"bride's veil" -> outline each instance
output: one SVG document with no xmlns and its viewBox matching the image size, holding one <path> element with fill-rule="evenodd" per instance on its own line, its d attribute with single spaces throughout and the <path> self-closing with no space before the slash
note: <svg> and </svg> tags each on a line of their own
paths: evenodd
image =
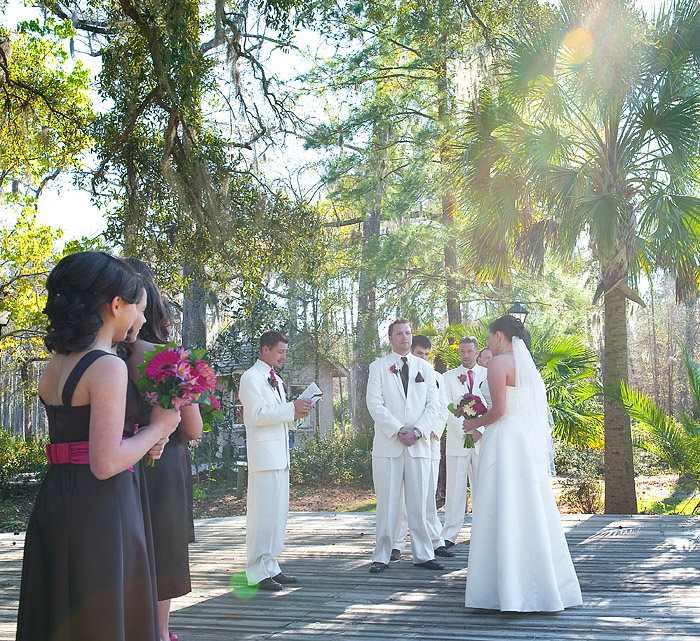
<svg viewBox="0 0 700 641">
<path fill-rule="evenodd" d="M 532 431 L 532 447 L 548 476 L 553 476 L 555 472 L 553 446 L 551 433 L 552 417 L 547 401 L 545 385 L 543 380 L 535 365 L 530 353 L 522 339 L 514 336 L 512 340 L 515 369 L 515 381 L 516 387 L 521 388 L 522 409 L 528 429 Z"/>
</svg>

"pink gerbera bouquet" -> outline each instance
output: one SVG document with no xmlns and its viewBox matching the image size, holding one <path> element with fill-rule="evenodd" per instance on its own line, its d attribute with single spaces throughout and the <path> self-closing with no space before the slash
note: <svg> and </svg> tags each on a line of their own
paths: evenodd
<svg viewBox="0 0 700 641">
<path fill-rule="evenodd" d="M 180 408 L 193 403 L 208 404 L 218 404 L 212 395 L 216 387 L 216 376 L 210 365 L 202 359 L 207 351 L 178 347 L 173 343 L 168 343 L 144 354 L 144 362 L 138 366 L 143 375 L 137 383 L 140 392 L 154 405 L 159 405 L 165 409 Z"/>
<path fill-rule="evenodd" d="M 448 410 L 455 416 L 459 418 L 475 418 L 486 413 L 487 409 L 480 397 L 470 393 L 466 393 L 461 398 L 457 404 L 451 403 L 448 406 Z M 464 444 L 464 448 L 469 448 L 474 447 L 474 443 L 472 435 L 468 433 L 465 437 Z"/>
</svg>

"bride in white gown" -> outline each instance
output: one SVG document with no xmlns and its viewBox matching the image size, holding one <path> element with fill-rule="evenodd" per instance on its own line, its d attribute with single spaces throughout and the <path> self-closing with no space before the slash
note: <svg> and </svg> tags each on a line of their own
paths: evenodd
<svg viewBox="0 0 700 641">
<path fill-rule="evenodd" d="M 508 611 L 557 611 L 582 604 L 579 584 L 570 556 L 551 486 L 553 467 L 550 415 L 543 381 L 529 353 L 530 336 L 520 321 L 511 316 L 503 316 L 489 325 L 488 346 L 494 355 L 488 364 L 487 379 L 481 389 L 490 409 L 483 417 L 465 420 L 465 433 L 469 431 L 480 441 L 478 488 L 474 496 L 465 603 L 467 607 Z M 483 437 L 472 430 L 485 425 Z"/>
</svg>

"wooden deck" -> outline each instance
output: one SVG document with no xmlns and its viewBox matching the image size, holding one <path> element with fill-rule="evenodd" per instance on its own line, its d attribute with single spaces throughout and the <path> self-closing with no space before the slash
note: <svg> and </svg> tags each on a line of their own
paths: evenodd
<svg viewBox="0 0 700 641">
<path fill-rule="evenodd" d="M 287 641 L 339 638 L 356 641 L 401 639 L 490 641 L 504 639 L 520 640 L 677 641 L 700 641 L 700 517 L 562 515 L 563 521 L 584 597 L 584 607 L 553 614 L 508 614 L 469 610 L 463 608 L 469 531 L 468 521 L 455 548 L 457 557 L 446 560 L 446 572 L 435 573 L 413 568 L 410 558 L 393 564 L 382 575 L 369 576 L 368 569 L 374 537 L 374 513 L 295 513 L 290 515 L 282 569 L 301 578 L 299 586 L 279 593 L 246 594 L 246 590 L 232 589 L 244 567 L 245 517 L 201 520 L 196 523 L 197 542 L 191 546 L 193 592 L 175 601 L 170 627 L 184 641 L 259 640 L 283 639 Z M 0 641 L 14 640 L 23 535 L 0 534 Z"/>
</svg>

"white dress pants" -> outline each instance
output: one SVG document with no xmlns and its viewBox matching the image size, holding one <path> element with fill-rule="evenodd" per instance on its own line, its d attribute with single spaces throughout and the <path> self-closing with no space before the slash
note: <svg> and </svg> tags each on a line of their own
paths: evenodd
<svg viewBox="0 0 700 641">
<path fill-rule="evenodd" d="M 248 473 L 248 482 L 246 530 L 247 565 L 246 572 L 249 585 L 254 585 L 268 577 L 273 577 L 281 572 L 277 559 L 282 553 L 289 507 L 289 468 Z"/>
<path fill-rule="evenodd" d="M 441 537 L 442 524 L 439 519 L 435 497 L 439 478 L 440 458 L 431 460 L 430 472 L 428 484 L 428 492 L 426 500 L 426 522 L 433 549 L 436 549 L 444 545 L 444 541 Z M 393 548 L 403 551 L 406 546 L 406 537 L 409 529 L 404 498 L 402 494 L 402 499 L 400 504 L 399 517 L 394 545 Z"/>
<path fill-rule="evenodd" d="M 413 457 L 405 450 L 401 456 L 394 458 L 374 456 L 372 461 L 375 492 L 377 500 L 376 521 L 376 542 L 372 561 L 389 564 L 391 551 L 394 545 L 402 497 L 402 489 L 404 495 L 408 527 L 411 533 L 411 544 L 414 563 L 422 563 L 434 559 L 434 552 L 425 516 L 425 510 L 431 462 L 429 458 Z"/>
<path fill-rule="evenodd" d="M 476 480 L 478 476 L 478 467 L 479 459 L 473 447 L 466 456 L 446 456 L 445 522 L 441 534 L 442 539 L 455 543 L 458 535 L 464 523 L 467 501 L 467 478 L 473 498 L 476 490 Z"/>
</svg>

